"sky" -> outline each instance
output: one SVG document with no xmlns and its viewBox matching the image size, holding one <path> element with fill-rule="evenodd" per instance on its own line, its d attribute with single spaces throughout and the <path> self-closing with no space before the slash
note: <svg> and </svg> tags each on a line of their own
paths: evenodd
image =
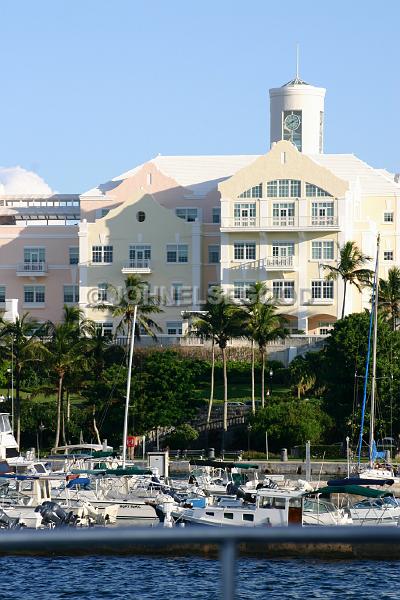
<svg viewBox="0 0 400 600">
<path fill-rule="evenodd" d="M 268 88 L 282 85 L 295 76 L 296 44 L 300 45 L 300 77 L 312 84 L 328 88 L 325 106 L 325 153 L 354 153 L 373 166 L 399 172 L 400 94 L 398 25 L 400 20 L 399 0 L 301 0 L 197 0 L 0 0 L 0 168 L 18 166 L 34 171 L 59 193 L 81 193 L 157 155 L 218 154 L 262 154 L 269 149 L 269 111 Z"/>
</svg>

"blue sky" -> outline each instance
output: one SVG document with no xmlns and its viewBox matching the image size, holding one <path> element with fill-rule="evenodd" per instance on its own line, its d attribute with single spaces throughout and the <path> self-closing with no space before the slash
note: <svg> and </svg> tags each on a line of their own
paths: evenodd
<svg viewBox="0 0 400 600">
<path fill-rule="evenodd" d="M 268 88 L 281 85 L 294 76 L 296 41 L 301 47 L 300 75 L 307 81 L 327 88 L 325 152 L 353 152 L 374 166 L 400 171 L 398 144 L 400 134 L 398 25 L 400 20 L 400 3 L 396 0 L 377 1 L 310 0 L 277 2 L 266 0 L 77 0 L 0 0 L 0 60 L 1 68 L 0 101 L 0 167 L 19 165 L 37 172 L 58 192 L 81 192 L 159 154 L 249 154 L 266 152 L 269 145 L 269 119 Z"/>
</svg>

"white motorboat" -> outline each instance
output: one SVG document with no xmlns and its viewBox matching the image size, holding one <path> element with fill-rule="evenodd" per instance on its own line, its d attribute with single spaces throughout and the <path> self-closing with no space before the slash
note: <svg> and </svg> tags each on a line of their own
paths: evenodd
<svg viewBox="0 0 400 600">
<path fill-rule="evenodd" d="M 331 502 L 318 498 L 310 498 L 305 496 L 304 491 L 298 490 L 260 489 L 256 492 L 255 503 L 250 503 L 232 496 L 222 496 L 212 503 L 198 499 L 192 502 L 192 506 L 171 506 L 171 499 L 167 499 L 167 509 L 163 511 L 163 503 L 158 504 L 157 510 L 171 515 L 175 521 L 190 524 L 216 526 L 243 526 L 247 527 L 264 526 L 276 526 L 301 525 L 305 526 L 318 525 L 343 525 L 350 524 L 351 520 L 344 510 L 336 508 Z"/>
<path fill-rule="evenodd" d="M 354 525 L 382 525 L 397 526 L 400 521 L 400 502 L 392 496 L 381 496 L 383 497 L 372 498 L 368 498 L 361 501 L 357 502 L 350 507 L 350 513 Z"/>
</svg>

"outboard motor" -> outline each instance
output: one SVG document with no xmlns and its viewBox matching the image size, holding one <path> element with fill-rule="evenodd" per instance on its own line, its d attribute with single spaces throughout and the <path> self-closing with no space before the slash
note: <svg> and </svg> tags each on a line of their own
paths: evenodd
<svg viewBox="0 0 400 600">
<path fill-rule="evenodd" d="M 50 501 L 45 501 L 39 506 L 35 507 L 35 512 L 39 512 L 42 517 L 42 522 L 46 525 L 52 527 L 58 527 L 75 526 L 78 518 L 72 511 L 67 512 L 58 504 L 54 502 Z"/>
<path fill-rule="evenodd" d="M 15 518 L 12 518 L 7 515 L 1 508 L 0 511 L 0 529 L 20 529 L 26 526 L 22 523 L 20 523 L 20 521 L 19 517 Z"/>
</svg>

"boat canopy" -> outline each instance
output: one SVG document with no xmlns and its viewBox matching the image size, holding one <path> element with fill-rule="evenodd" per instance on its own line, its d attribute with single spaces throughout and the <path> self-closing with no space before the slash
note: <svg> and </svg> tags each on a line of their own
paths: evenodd
<svg viewBox="0 0 400 600">
<path fill-rule="evenodd" d="M 389 496 L 393 496 L 393 492 L 383 491 L 377 490 L 356 485 L 338 485 L 332 486 L 328 485 L 312 492 L 308 492 L 304 495 L 309 496 L 316 493 L 321 494 L 326 494 L 326 495 L 335 493 L 348 494 L 374 498 L 384 497 Z"/>
<path fill-rule="evenodd" d="M 196 459 L 190 461 L 190 465 L 197 466 L 205 466 L 217 468 L 230 469 L 234 468 L 247 469 L 258 469 L 260 466 L 254 463 L 234 462 L 229 462 L 213 460 L 206 460 Z"/>
<path fill-rule="evenodd" d="M 351 478 L 348 478 L 336 480 L 329 480 L 327 483 L 328 486 L 337 486 L 356 485 L 365 486 L 377 485 L 381 486 L 386 485 L 390 486 L 394 484 L 394 479 L 366 479 L 355 477 Z"/>
</svg>

